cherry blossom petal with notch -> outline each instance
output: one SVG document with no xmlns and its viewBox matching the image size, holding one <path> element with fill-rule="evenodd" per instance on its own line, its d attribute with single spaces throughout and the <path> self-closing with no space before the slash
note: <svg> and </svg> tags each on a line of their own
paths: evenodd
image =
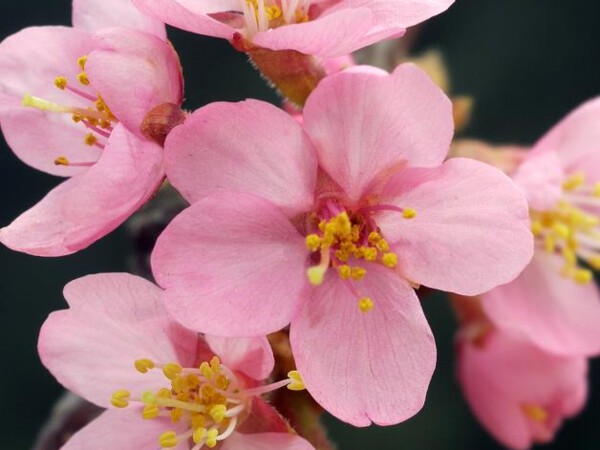
<svg viewBox="0 0 600 450">
<path fill-rule="evenodd" d="M 159 237 L 151 258 L 153 272 L 158 282 L 165 290 L 163 297 L 167 308 L 177 320 L 189 328 L 213 335 L 231 337 L 244 337 L 264 335 L 279 330 L 288 324 L 295 314 L 301 300 L 301 293 L 307 284 L 306 273 L 309 252 L 302 237 L 279 208 L 263 198 L 246 194 L 224 192 L 199 200 L 176 217 Z"/>
<path fill-rule="evenodd" d="M 433 288 L 465 295 L 476 295 L 513 280 L 528 264 L 533 254 L 533 239 L 530 229 L 527 202 L 515 184 L 505 174 L 490 166 L 470 159 L 454 158 L 435 168 L 408 168 L 391 178 L 382 191 L 381 203 L 401 208 L 412 208 L 417 212 L 415 217 L 407 219 L 398 211 L 385 211 L 373 217 L 398 258 L 398 271 L 411 281 Z"/>
<path fill-rule="evenodd" d="M 328 274 L 323 284 L 316 288 L 291 324 L 290 337 L 297 367 L 309 392 L 316 401 L 337 418 L 356 426 L 368 426 L 373 422 L 380 425 L 391 425 L 407 420 L 422 408 L 427 390 L 436 362 L 435 342 L 414 290 L 392 270 L 372 264 L 367 266 L 367 276 L 355 285 L 361 296 L 369 296 L 374 303 L 373 309 L 366 313 L 359 310 L 359 298 L 334 274 Z"/>
</svg>

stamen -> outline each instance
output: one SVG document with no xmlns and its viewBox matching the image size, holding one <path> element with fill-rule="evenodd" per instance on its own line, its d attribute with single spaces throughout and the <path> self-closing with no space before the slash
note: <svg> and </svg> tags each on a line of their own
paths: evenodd
<svg viewBox="0 0 600 450">
<path fill-rule="evenodd" d="M 363 297 L 359 299 L 359 308 L 361 312 L 366 313 L 372 310 L 374 306 L 374 304 L 371 298 L 367 297 Z"/>
<path fill-rule="evenodd" d="M 88 86 L 90 83 L 89 79 L 86 73 L 84 72 L 82 72 L 77 75 L 77 77 L 78 81 L 83 85 Z"/>
<path fill-rule="evenodd" d="M 85 66 L 87 62 L 89 56 L 85 55 L 78 58 L 77 63 L 80 68 L 82 71 L 85 70 Z"/>
<path fill-rule="evenodd" d="M 155 365 L 153 361 L 149 359 L 139 359 L 134 362 L 134 364 L 136 369 L 141 373 L 147 373 L 150 369 L 154 369 Z"/>
<path fill-rule="evenodd" d="M 54 83 L 57 88 L 61 90 L 63 90 L 67 87 L 68 83 L 67 78 L 63 76 L 59 76 L 55 78 Z"/>
<path fill-rule="evenodd" d="M 304 382 L 300 374 L 297 370 L 293 370 L 289 372 L 288 373 L 289 384 L 287 386 L 288 389 L 294 391 L 300 391 L 306 389 Z"/>
<path fill-rule="evenodd" d="M 73 162 L 69 161 L 66 157 L 62 156 L 58 156 L 54 161 L 54 164 L 57 165 L 63 166 L 78 167 L 89 167 L 93 166 L 96 162 Z"/>
<path fill-rule="evenodd" d="M 171 448 L 177 446 L 178 442 L 177 435 L 174 431 L 168 431 L 159 436 L 159 444 L 164 448 Z"/>
<path fill-rule="evenodd" d="M 128 406 L 129 404 L 129 400 L 131 396 L 130 392 L 125 390 L 118 390 L 113 393 L 111 400 L 111 404 L 116 407 L 119 408 L 124 408 Z"/>
</svg>

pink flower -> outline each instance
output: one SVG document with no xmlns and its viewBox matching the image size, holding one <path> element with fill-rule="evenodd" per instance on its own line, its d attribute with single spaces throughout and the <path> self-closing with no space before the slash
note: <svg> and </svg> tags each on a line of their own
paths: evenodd
<svg viewBox="0 0 600 450">
<path fill-rule="evenodd" d="M 168 309 L 183 325 L 215 335 L 252 336 L 279 330 L 291 322 L 291 342 L 298 367 L 312 396 L 334 415 L 354 425 L 393 424 L 409 418 L 421 408 L 435 363 L 435 344 L 413 288 L 418 284 L 475 295 L 514 278 L 531 258 L 532 246 L 525 200 L 504 173 L 472 160 L 453 160 L 442 164 L 452 136 L 451 103 L 420 69 L 405 64 L 390 75 L 375 68 L 357 67 L 325 78 L 306 102 L 303 125 L 272 105 L 252 100 L 239 103 L 214 103 L 195 112 L 168 136 L 165 146 L 165 167 L 171 182 L 193 205 L 175 218 L 159 238 L 152 256 L 153 271 L 162 288 Z"/>
<path fill-rule="evenodd" d="M 503 445 L 516 450 L 527 449 L 536 443 L 546 443 L 551 441 L 565 418 L 573 417 L 583 408 L 587 395 L 587 360 L 583 357 L 553 355 L 527 342 L 496 330 L 488 333 L 484 339 L 474 342 L 463 334 L 459 334 L 458 345 L 458 377 L 467 400 L 475 415 L 485 428 Z"/>
<path fill-rule="evenodd" d="M 302 438 L 290 433 L 289 428 L 272 407 L 259 398 L 261 394 L 286 386 L 292 389 L 303 389 L 301 380 L 295 371 L 290 373 L 290 379 L 264 386 L 257 381 L 268 377 L 275 362 L 266 337 L 234 339 L 211 337 L 199 338 L 197 334 L 180 326 L 169 317 L 158 297 L 160 289 L 144 279 L 127 274 L 96 274 L 75 280 L 65 287 L 64 294 L 70 309 L 52 313 L 43 325 L 39 340 L 39 352 L 43 363 L 64 386 L 92 402 L 110 409 L 70 439 L 63 449 L 68 450 L 175 448 L 180 450 L 213 448 L 219 442 L 223 450 L 277 449 L 286 450 L 312 450 L 312 446 Z"/>
<path fill-rule="evenodd" d="M 600 170 L 600 97 L 581 106 L 564 119 L 535 144 L 522 163 L 512 175 L 529 200 L 532 231 L 535 235 L 536 251 L 532 262 L 516 280 L 482 295 L 483 307 L 497 327 L 526 339 L 548 351 L 569 355 L 594 355 L 600 353 L 600 297 L 590 269 L 582 266 L 581 260 L 591 268 L 600 269 Z"/>
<path fill-rule="evenodd" d="M 143 128 L 148 113 L 161 105 L 177 110 L 182 98 L 182 79 L 177 55 L 164 38 L 164 25 L 143 16 L 127 1 L 80 1 L 74 1 L 74 27 L 41 27 L 27 28 L 5 39 L 0 45 L 0 122 L 6 141 L 20 159 L 30 166 L 51 174 L 70 178 L 54 189 L 35 206 L 0 231 L 0 241 L 12 249 L 40 256 L 57 256 L 72 253 L 86 247 L 118 226 L 153 194 L 164 177 L 161 145 L 149 139 Z M 132 29 L 114 28 L 94 33 L 90 32 L 127 21 L 155 34 Z"/>
<path fill-rule="evenodd" d="M 255 46 L 275 50 L 295 50 L 306 54 L 327 57 L 340 56 L 385 39 L 402 35 L 406 29 L 444 11 L 452 4 L 452 0 L 290 0 L 132 0 L 142 11 L 176 27 L 196 33 L 233 40 L 242 38 Z"/>
</svg>

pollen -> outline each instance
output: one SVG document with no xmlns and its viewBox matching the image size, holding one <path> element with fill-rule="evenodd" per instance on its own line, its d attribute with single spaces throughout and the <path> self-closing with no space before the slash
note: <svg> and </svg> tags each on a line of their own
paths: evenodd
<svg viewBox="0 0 600 450">
<path fill-rule="evenodd" d="M 415 209 L 411 208 L 404 208 L 402 215 L 405 219 L 411 219 L 416 217 L 417 213 Z"/>
<path fill-rule="evenodd" d="M 97 143 L 98 139 L 97 138 L 94 134 L 90 133 L 89 133 L 85 135 L 84 139 L 84 143 L 89 146 L 93 146 Z"/>
<path fill-rule="evenodd" d="M 301 375 L 300 374 L 297 370 L 293 370 L 289 372 L 288 373 L 288 378 L 290 382 L 287 386 L 288 389 L 294 391 L 301 391 L 305 389 L 306 389 L 304 382 Z"/>
<path fill-rule="evenodd" d="M 90 84 L 90 82 L 86 72 L 82 72 L 77 75 L 78 82 L 79 81 L 82 85 L 86 86 Z"/>
<path fill-rule="evenodd" d="M 86 62 L 87 64 L 88 57 L 89 56 L 85 55 L 78 58 L 77 63 L 80 68 L 82 71 L 85 70 Z"/>
<path fill-rule="evenodd" d="M 149 370 L 154 368 L 155 366 L 154 362 L 149 359 L 139 359 L 134 362 L 134 364 L 135 368 L 141 373 L 147 373 Z"/>
<path fill-rule="evenodd" d="M 359 299 L 359 301 L 358 305 L 361 312 L 366 313 L 367 313 L 373 309 L 374 305 L 374 303 L 371 298 L 367 297 L 363 297 Z"/>
<path fill-rule="evenodd" d="M 160 435 L 159 439 L 159 443 L 162 447 L 167 448 L 171 448 L 176 447 L 178 443 L 177 434 L 173 431 L 168 431 Z"/>
<path fill-rule="evenodd" d="M 129 404 L 129 400 L 131 396 L 130 392 L 125 390 L 118 390 L 113 393 L 111 400 L 111 404 L 117 408 L 126 408 Z"/>
<path fill-rule="evenodd" d="M 306 237 L 306 245 L 309 250 L 314 251 L 312 252 L 317 251 L 320 247 L 322 242 L 320 237 L 316 234 L 311 234 Z"/>
<path fill-rule="evenodd" d="M 63 156 L 59 156 L 54 160 L 54 164 L 56 165 L 65 166 L 69 166 L 69 161 L 67 158 Z"/>
<path fill-rule="evenodd" d="M 382 258 L 382 260 L 385 266 L 390 268 L 394 268 L 397 266 L 398 258 L 396 254 L 394 253 L 385 253 Z"/>
<path fill-rule="evenodd" d="M 63 76 L 59 76 L 54 79 L 54 84 L 58 89 L 63 90 L 67 87 L 68 83 L 67 78 Z"/>
</svg>

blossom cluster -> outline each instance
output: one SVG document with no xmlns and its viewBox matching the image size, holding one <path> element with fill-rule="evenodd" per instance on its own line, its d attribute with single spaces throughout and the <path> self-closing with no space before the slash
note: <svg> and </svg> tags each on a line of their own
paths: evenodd
<svg viewBox="0 0 600 450">
<path fill-rule="evenodd" d="M 457 106 L 419 65 L 404 63 L 390 70 L 355 64 L 350 53 L 385 39 L 401 38 L 406 29 L 445 11 L 453 0 L 73 0 L 73 27 L 46 26 L 26 28 L 0 43 L 0 123 L 5 139 L 17 157 L 32 167 L 66 179 L 0 232 L 0 242 L 14 250 L 42 257 L 59 257 L 83 250 L 118 227 L 161 190 L 173 189 L 188 203 L 157 238 L 150 259 L 154 283 L 130 273 L 91 274 L 68 283 L 63 292 L 69 308 L 49 315 L 40 332 L 38 349 L 42 362 L 64 387 L 106 410 L 62 446 L 66 449 L 311 450 L 325 448 L 286 412 L 297 396 L 319 404 L 302 418 L 316 423 L 321 409 L 356 427 L 399 424 L 421 411 L 436 363 L 436 344 L 420 303 L 427 288 L 450 293 L 460 324 L 457 339 L 457 372 L 467 401 L 488 432 L 509 448 L 520 449 L 551 440 L 564 419 L 582 410 L 587 394 L 587 359 L 600 353 L 600 299 L 592 274 L 600 265 L 600 170 L 598 163 L 600 100 L 589 100 L 529 149 L 453 140 Z M 246 55 L 284 98 L 281 107 L 253 99 L 235 103 L 215 102 L 191 111 L 183 110 L 184 86 L 181 63 L 166 34 L 166 24 L 199 34 L 225 39 Z"/>
</svg>

